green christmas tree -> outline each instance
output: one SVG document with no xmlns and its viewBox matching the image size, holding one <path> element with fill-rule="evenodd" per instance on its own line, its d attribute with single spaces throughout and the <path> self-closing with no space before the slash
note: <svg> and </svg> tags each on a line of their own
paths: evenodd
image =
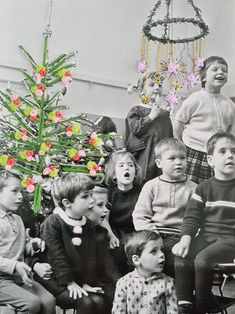
<svg viewBox="0 0 235 314">
<path fill-rule="evenodd" d="M 76 65 L 76 61 L 71 61 L 76 56 L 76 52 L 60 55 L 53 60 L 49 62 L 48 57 L 48 40 L 51 34 L 49 26 L 43 37 L 43 53 L 41 62 L 37 63 L 29 53 L 21 46 L 19 48 L 30 63 L 32 70 L 28 71 L 24 69 L 19 69 L 24 77 L 23 82 L 27 91 L 27 95 L 23 96 L 18 95 L 8 87 L 5 91 L 0 91 L 2 102 L 2 106 L 7 110 L 8 114 L 0 118 L 1 143 L 0 156 L 0 166 L 6 168 L 20 171 L 24 176 L 22 184 L 33 197 L 32 208 L 35 213 L 42 209 L 42 199 L 43 189 L 47 189 L 53 179 L 57 176 L 64 172 L 78 172 L 85 173 L 92 176 L 97 179 L 102 179 L 102 167 L 105 155 L 102 148 L 102 141 L 103 137 L 97 134 L 94 130 L 94 124 L 86 118 L 83 114 L 67 117 L 64 116 L 63 111 L 69 107 L 59 104 L 68 83 L 72 82 L 72 74 L 71 70 Z"/>
</svg>

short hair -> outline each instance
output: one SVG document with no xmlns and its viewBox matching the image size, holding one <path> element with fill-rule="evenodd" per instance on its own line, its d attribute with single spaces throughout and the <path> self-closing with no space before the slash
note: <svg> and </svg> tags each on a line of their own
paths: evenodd
<svg viewBox="0 0 235 314">
<path fill-rule="evenodd" d="M 63 199 L 67 199 L 71 202 L 74 202 L 75 199 L 78 194 L 83 191 L 88 190 L 92 190 L 94 187 L 94 183 L 92 179 L 88 176 L 86 174 L 74 173 L 66 173 L 61 176 L 62 177 L 56 178 L 53 182 L 51 192 L 52 196 L 55 201 L 56 204 L 62 208 L 64 208 L 62 202 Z"/>
<path fill-rule="evenodd" d="M 211 65 L 212 64 L 217 61 L 219 63 L 224 64 L 228 69 L 228 64 L 224 58 L 219 56 L 209 56 L 204 62 L 203 66 L 201 67 L 200 68 L 199 73 L 201 80 L 201 85 L 204 89 L 205 85 L 205 81 L 206 73 L 208 69 Z"/>
<path fill-rule="evenodd" d="M 136 255 L 140 257 L 147 243 L 151 241 L 159 241 L 159 248 L 161 248 L 163 244 L 161 236 L 157 233 L 153 231 L 147 230 L 143 230 L 141 231 L 136 231 L 128 234 L 125 239 L 124 248 L 128 261 L 128 263 L 132 263 L 132 255 Z"/>
<path fill-rule="evenodd" d="M 155 157 L 160 159 L 165 151 L 172 150 L 183 151 L 186 155 L 186 147 L 183 143 L 183 142 L 175 138 L 167 138 L 163 139 L 157 143 L 154 149 Z"/>
<path fill-rule="evenodd" d="M 1 169 L 0 172 L 0 191 L 7 185 L 6 182 L 7 179 L 10 178 L 15 178 L 21 181 L 23 177 L 23 176 L 20 172 L 13 170 L 9 170 Z"/>
<path fill-rule="evenodd" d="M 107 188 L 103 187 L 99 185 L 95 185 L 94 189 L 93 190 L 93 194 L 108 194 Z"/>
<path fill-rule="evenodd" d="M 116 125 L 112 119 L 110 117 L 106 116 L 101 116 L 103 117 L 99 117 L 94 123 L 97 125 L 98 129 L 98 132 L 106 134 L 114 132 L 117 133 L 117 129 Z"/>
<path fill-rule="evenodd" d="M 222 138 L 230 140 L 230 141 L 235 143 L 235 136 L 233 134 L 226 132 L 220 132 L 211 136 L 207 142 L 207 154 L 209 155 L 213 155 L 215 146 L 218 140 Z"/>
<path fill-rule="evenodd" d="M 152 71 L 148 73 L 146 77 L 146 74 L 143 74 L 139 79 L 136 87 L 139 92 L 142 92 L 144 89 L 145 84 L 146 80 L 150 79 L 154 79 L 154 78 L 157 74 L 157 72 L 153 71 Z M 163 86 L 161 85 L 163 84 L 159 84 L 159 87 Z"/>
<path fill-rule="evenodd" d="M 117 163 L 122 157 L 126 156 L 130 158 L 133 162 L 135 167 L 135 174 L 134 183 L 139 184 L 141 184 L 142 180 L 142 174 L 141 169 L 132 153 L 126 151 L 126 149 L 122 149 L 112 153 L 109 158 L 108 162 L 106 166 L 105 182 L 107 186 L 112 186 L 116 184 L 115 173 L 115 167 Z"/>
</svg>

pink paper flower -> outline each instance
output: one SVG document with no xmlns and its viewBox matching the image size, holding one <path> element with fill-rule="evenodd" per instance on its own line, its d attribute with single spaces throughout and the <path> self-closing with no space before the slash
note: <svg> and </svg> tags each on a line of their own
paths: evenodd
<svg viewBox="0 0 235 314">
<path fill-rule="evenodd" d="M 200 83 L 200 79 L 199 75 L 194 75 L 196 74 L 192 73 L 188 75 L 187 78 L 187 83 L 190 87 L 194 87 L 196 85 Z"/>
<path fill-rule="evenodd" d="M 168 78 L 171 74 L 173 74 L 177 75 L 178 73 L 179 68 L 180 66 L 177 62 L 177 61 L 170 60 L 168 64 L 167 65 L 167 71 L 166 73 Z"/>
<path fill-rule="evenodd" d="M 137 72 L 140 73 L 145 73 L 146 69 L 147 69 L 147 65 L 145 60 L 139 60 L 141 61 L 137 61 L 137 67 L 136 65 L 137 69 Z"/>
<path fill-rule="evenodd" d="M 50 169 L 48 167 L 43 170 L 43 175 L 48 175 L 50 173 Z"/>
<path fill-rule="evenodd" d="M 67 75 L 63 76 L 61 80 L 62 84 L 66 86 L 67 85 L 72 81 L 72 78 L 69 76 L 65 76 Z"/>
<path fill-rule="evenodd" d="M 178 98 L 175 92 L 175 90 L 171 90 L 173 89 L 169 90 L 169 91 L 166 97 L 165 98 L 166 102 L 172 107 L 173 105 L 177 104 L 180 98 L 179 96 Z"/>
<path fill-rule="evenodd" d="M 201 69 L 199 68 L 204 66 L 204 58 L 202 57 L 203 58 L 197 57 L 195 62 L 197 70 Z"/>
<path fill-rule="evenodd" d="M 90 136 L 91 139 L 95 139 L 97 137 L 97 133 L 96 132 L 92 132 Z"/>
<path fill-rule="evenodd" d="M 28 185 L 27 188 L 26 188 L 29 193 L 31 193 L 35 191 L 35 187 L 32 183 L 31 185 Z"/>
<path fill-rule="evenodd" d="M 42 90 L 38 90 L 38 88 L 35 92 L 35 96 L 37 97 L 41 97 L 43 94 Z"/>
<path fill-rule="evenodd" d="M 34 77 L 37 84 L 40 84 L 41 82 L 42 76 L 38 73 L 34 73 Z"/>
</svg>

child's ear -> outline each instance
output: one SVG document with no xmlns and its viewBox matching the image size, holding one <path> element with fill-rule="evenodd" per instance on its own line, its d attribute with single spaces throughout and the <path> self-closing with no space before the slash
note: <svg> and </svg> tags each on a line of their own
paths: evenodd
<svg viewBox="0 0 235 314">
<path fill-rule="evenodd" d="M 162 164 L 160 159 L 158 158 L 155 159 L 155 164 L 156 164 L 158 168 L 162 168 Z"/>
<path fill-rule="evenodd" d="M 214 168 L 214 159 L 212 155 L 207 155 L 207 161 L 210 167 Z"/>
<path fill-rule="evenodd" d="M 132 257 L 132 261 L 135 266 L 139 266 L 140 264 L 139 256 L 137 255 L 133 255 Z"/>
<path fill-rule="evenodd" d="M 62 201 L 63 206 L 66 208 L 68 208 L 71 204 L 71 202 L 67 199 L 65 197 Z"/>
</svg>

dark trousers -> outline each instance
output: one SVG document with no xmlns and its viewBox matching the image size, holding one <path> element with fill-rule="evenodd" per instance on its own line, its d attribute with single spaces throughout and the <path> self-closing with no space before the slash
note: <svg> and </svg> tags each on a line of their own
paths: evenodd
<svg viewBox="0 0 235 314">
<path fill-rule="evenodd" d="M 163 241 L 163 249 L 165 256 L 165 260 L 163 272 L 173 278 L 175 277 L 174 268 L 174 256 L 172 252 L 172 248 L 176 243 L 180 241 L 180 234 L 169 234 L 160 232 L 160 235 Z"/>
<path fill-rule="evenodd" d="M 200 304 L 207 304 L 211 296 L 211 290 L 213 282 L 214 268 L 217 263 L 226 263 L 233 262 L 235 255 L 235 240 L 233 236 L 227 237 L 218 235 L 219 239 L 215 239 L 216 236 L 204 238 L 200 236 L 193 241 L 187 258 L 175 257 L 175 283 L 177 296 L 178 300 L 193 301 L 193 293 L 195 289 L 196 301 Z"/>
<path fill-rule="evenodd" d="M 87 297 L 83 295 L 82 298 L 80 298 L 74 299 L 69 296 L 69 292 L 70 291 L 66 290 L 56 296 L 56 304 L 62 308 L 69 309 L 77 309 L 79 310 L 79 314 L 98 314 L 109 313 L 111 312 L 106 312 L 106 304 L 104 295 L 101 294 L 89 293 Z"/>
</svg>

